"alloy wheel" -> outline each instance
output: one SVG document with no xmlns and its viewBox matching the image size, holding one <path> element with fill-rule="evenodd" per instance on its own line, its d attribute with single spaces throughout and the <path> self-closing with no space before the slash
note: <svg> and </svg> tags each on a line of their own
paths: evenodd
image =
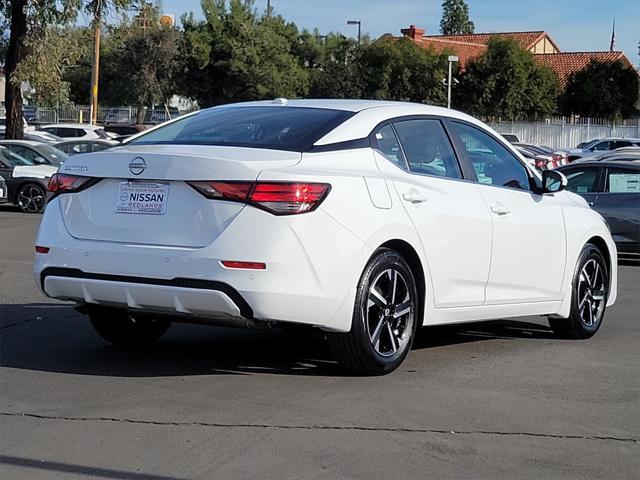
<svg viewBox="0 0 640 480">
<path fill-rule="evenodd" d="M 388 268 L 375 277 L 369 288 L 366 305 L 363 314 L 371 344 L 376 353 L 383 357 L 390 357 L 403 350 L 410 340 L 412 332 L 412 317 L 414 313 L 414 300 L 411 296 L 407 281 L 397 269 Z"/>
<path fill-rule="evenodd" d="M 605 277 L 602 265 L 596 259 L 592 258 L 585 263 L 580 272 L 577 291 L 578 293 L 578 309 L 581 320 L 585 326 L 592 327 L 600 321 L 604 310 L 605 302 Z"/>
<path fill-rule="evenodd" d="M 41 188 L 34 185 L 28 185 L 21 188 L 18 194 L 18 204 L 23 211 L 29 213 L 37 213 L 43 208 L 45 201 L 45 197 Z"/>
</svg>

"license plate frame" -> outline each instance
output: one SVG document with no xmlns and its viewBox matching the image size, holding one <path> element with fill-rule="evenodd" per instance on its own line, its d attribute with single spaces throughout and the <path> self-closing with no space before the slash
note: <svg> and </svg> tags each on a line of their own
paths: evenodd
<svg viewBox="0 0 640 480">
<path fill-rule="evenodd" d="M 165 215 L 167 206 L 170 186 L 169 182 L 140 181 L 134 181 L 129 180 L 120 182 L 115 205 L 115 213 L 142 215 Z"/>
</svg>

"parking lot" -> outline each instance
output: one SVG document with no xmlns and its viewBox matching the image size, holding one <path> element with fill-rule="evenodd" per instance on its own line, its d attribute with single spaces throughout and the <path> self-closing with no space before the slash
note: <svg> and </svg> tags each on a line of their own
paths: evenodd
<svg viewBox="0 0 640 480">
<path fill-rule="evenodd" d="M 246 331 L 175 324 L 157 345 L 143 352 L 113 348 L 95 335 L 87 320 L 68 304 L 43 298 L 36 289 L 31 274 L 34 238 L 40 218 L 6 207 L 0 208 L 0 479 L 77 478 L 142 479 L 274 478 L 289 479 L 324 478 L 636 478 L 640 463 L 640 267 L 620 267 L 619 302 L 608 311 L 602 330 L 590 341 L 554 340 L 545 318 L 533 317 L 423 330 L 407 361 L 393 375 L 365 379 L 348 375 L 335 365 L 321 336 L 279 331 Z"/>
</svg>

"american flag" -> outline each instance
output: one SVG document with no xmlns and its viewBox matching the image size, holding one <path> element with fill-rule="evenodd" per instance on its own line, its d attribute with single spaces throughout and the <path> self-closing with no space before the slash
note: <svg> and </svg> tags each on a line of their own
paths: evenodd
<svg viewBox="0 0 640 480">
<path fill-rule="evenodd" d="M 611 39 L 610 46 L 610 52 L 614 52 L 615 50 L 615 18 L 613 21 L 613 26 Z"/>
</svg>

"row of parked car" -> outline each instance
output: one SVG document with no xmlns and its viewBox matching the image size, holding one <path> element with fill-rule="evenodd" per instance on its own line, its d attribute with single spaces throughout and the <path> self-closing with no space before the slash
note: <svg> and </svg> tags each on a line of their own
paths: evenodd
<svg viewBox="0 0 640 480">
<path fill-rule="evenodd" d="M 38 213 L 43 210 L 46 202 L 47 181 L 71 155 L 100 151 L 117 145 L 130 136 L 144 130 L 144 128 L 136 125 L 121 124 L 102 126 L 83 124 L 58 124 L 44 125 L 36 129 L 25 123 L 25 134 L 23 140 L 5 140 L 5 119 L 0 117 L 0 203 L 10 203 L 17 206 L 25 213 Z"/>
<path fill-rule="evenodd" d="M 537 170 L 555 168 L 566 176 L 568 183 L 566 189 L 583 197 L 592 208 L 600 213 L 608 223 L 619 251 L 619 259 L 640 264 L 640 139 L 632 138 L 605 138 L 579 144 L 576 148 L 558 150 L 522 143 L 513 135 L 503 134 Z"/>
</svg>

